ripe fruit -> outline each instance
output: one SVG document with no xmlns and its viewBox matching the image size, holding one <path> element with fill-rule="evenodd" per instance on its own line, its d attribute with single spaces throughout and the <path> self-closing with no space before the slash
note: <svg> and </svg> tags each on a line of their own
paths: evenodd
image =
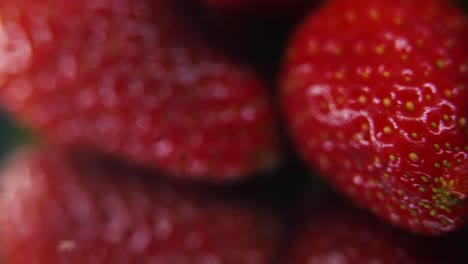
<svg viewBox="0 0 468 264">
<path fill-rule="evenodd" d="M 467 199 L 468 191 L 468 59 L 468 23 L 466 17 L 447 1 L 437 0 L 420 1 L 348 0 L 329 1 L 317 14 L 308 17 L 293 37 L 284 66 L 281 83 L 283 108 L 293 138 L 302 156 L 339 190 L 387 221 L 413 232 L 435 235 L 458 229 L 465 224 L 468 213 Z"/>
<path fill-rule="evenodd" d="M 321 205 L 320 210 L 316 210 L 319 214 L 309 214 L 303 220 L 303 224 L 298 227 L 297 235 L 294 239 L 289 253 L 284 264 L 320 264 L 351 263 L 370 264 L 374 263 L 385 264 L 423 264 L 466 263 L 467 257 L 465 250 L 453 243 L 444 240 L 432 240 L 427 238 L 414 236 L 395 230 L 383 224 L 364 212 L 354 209 L 343 204 L 327 203 Z"/>
<path fill-rule="evenodd" d="M 20 0 L 16 1 L 0 1 L 1 22 L 0 31 L 0 100 L 5 108 L 22 122 L 53 143 L 105 153 L 168 172 L 174 177 L 193 180 L 218 182 L 241 179 L 259 171 L 274 167 L 280 159 L 275 123 L 265 85 L 253 70 L 217 50 L 215 39 L 190 4 L 185 1 L 110 0 L 106 1 Z"/>
<path fill-rule="evenodd" d="M 6 263 L 24 264 L 87 263 L 111 264 L 126 263 L 157 263 L 172 264 L 199 263 L 266 264 L 271 263 L 280 231 L 276 218 L 266 212 L 231 201 L 224 200 L 219 196 L 199 193 L 191 189 L 177 188 L 151 178 L 125 175 L 95 167 L 88 163 L 73 160 L 61 151 L 53 150 L 28 150 L 19 153 L 8 162 L 2 174 L 0 199 L 0 241 L 2 254 L 5 258 Z"/>
</svg>

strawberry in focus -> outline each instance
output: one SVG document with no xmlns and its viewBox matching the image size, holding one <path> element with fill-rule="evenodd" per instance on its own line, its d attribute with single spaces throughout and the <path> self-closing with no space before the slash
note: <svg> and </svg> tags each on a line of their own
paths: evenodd
<svg viewBox="0 0 468 264">
<path fill-rule="evenodd" d="M 331 1 L 315 14 L 307 18 L 294 35 L 289 47 L 281 79 L 281 96 L 284 113 L 292 136 L 303 158 L 339 190 L 386 221 L 416 233 L 435 235 L 457 230 L 465 224 L 468 214 L 467 196 L 468 192 L 468 52 L 468 23 L 466 17 L 448 1 L 436 0 L 421 1 L 345 0 Z"/>
<path fill-rule="evenodd" d="M 286 256 L 285 264 L 325 264 L 348 263 L 371 264 L 375 263 L 384 264 L 442 264 L 446 263 L 459 264 L 466 263 L 468 257 L 462 247 L 456 246 L 455 242 L 462 242 L 458 240 L 449 241 L 432 239 L 411 235 L 400 230 L 395 230 L 362 211 L 351 207 L 346 203 L 327 202 L 315 207 L 315 212 L 321 212 L 317 215 L 309 212 L 301 220 L 302 224 L 298 226 L 296 234 L 293 238 L 293 242 Z"/>
<path fill-rule="evenodd" d="M 1 174 L 0 211 L 0 239 L 1 251 L 6 263 L 24 264 L 93 263 L 106 264 L 129 263 L 149 263 L 173 264 L 196 263 L 269 264 L 273 260 L 281 230 L 278 222 L 274 215 L 253 206 L 206 193 L 202 194 L 197 190 L 174 186 L 148 178 L 126 175 L 94 167 L 92 163 L 72 159 L 64 152 L 50 149 L 44 150 L 23 149 L 9 159 Z"/>
<path fill-rule="evenodd" d="M 222 182 L 239 180 L 261 171 L 274 168 L 281 159 L 274 115 L 268 97 L 266 85 L 253 70 L 220 51 L 202 17 L 198 17 L 197 8 L 188 1 L 109 0 L 105 1 L 26 0 L 10 1 L 0 0 L 0 102 L 14 117 L 50 142 L 109 154 L 137 164 L 159 169 L 173 177 L 198 181 Z"/>
</svg>

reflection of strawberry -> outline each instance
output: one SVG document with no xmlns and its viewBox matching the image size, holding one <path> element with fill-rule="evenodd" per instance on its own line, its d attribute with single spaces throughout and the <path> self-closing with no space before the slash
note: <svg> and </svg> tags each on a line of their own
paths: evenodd
<svg viewBox="0 0 468 264">
<path fill-rule="evenodd" d="M 233 201 L 222 201 L 219 196 L 212 196 L 185 189 L 181 190 L 169 185 L 136 176 L 128 177 L 94 168 L 90 164 L 72 161 L 59 151 L 38 151 L 25 150 L 9 161 L 3 172 L 0 198 L 0 239 L 6 263 L 24 264 L 87 263 L 163 263 L 167 264 L 182 263 L 245 263 L 268 264 L 273 256 L 280 231 L 274 217 L 260 210 L 253 210 Z"/>
<path fill-rule="evenodd" d="M 1 18 L 0 35 L 0 98 L 5 107 L 23 122 L 53 142 L 111 153 L 134 162 L 165 170 L 176 176 L 204 181 L 221 181 L 235 179 L 274 166 L 279 157 L 274 120 L 263 83 L 252 70 L 219 53 L 209 43 L 213 36 L 209 36 L 196 27 L 198 19 L 189 4 L 184 1 L 159 0 L 155 1 L 136 0 L 84 1 L 46 0 L 31 1 L 20 0 L 16 1 L 0 1 Z"/>
<path fill-rule="evenodd" d="M 412 236 L 399 230 L 394 230 L 361 211 L 342 205 L 327 203 L 327 206 L 314 211 L 314 214 L 302 219 L 304 223 L 299 228 L 287 258 L 283 263 L 288 264 L 325 264 L 348 263 L 370 264 L 374 263 L 385 264 L 425 264 L 466 263 L 467 257 L 465 251 L 455 244 L 458 240 L 449 241 L 441 240 L 433 240 L 423 237 Z"/>
<path fill-rule="evenodd" d="M 315 15 L 308 18 L 295 35 L 288 52 L 282 79 L 282 96 L 284 107 L 291 132 L 304 158 L 320 170 L 324 176 L 340 190 L 391 223 L 415 232 L 430 234 L 442 233 L 456 229 L 464 224 L 468 211 L 465 200 L 468 193 L 468 26 L 466 18 L 447 1 L 437 0 L 420 1 L 348 0 L 337 0 L 331 2 Z"/>
</svg>

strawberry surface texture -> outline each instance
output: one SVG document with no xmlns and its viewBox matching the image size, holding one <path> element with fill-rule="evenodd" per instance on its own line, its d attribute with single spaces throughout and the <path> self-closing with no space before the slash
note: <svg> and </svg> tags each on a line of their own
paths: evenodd
<svg viewBox="0 0 468 264">
<path fill-rule="evenodd" d="M 280 159 L 275 120 L 268 98 L 266 85 L 253 69 L 220 50 L 216 36 L 212 35 L 196 5 L 187 0 L 107 0 L 103 1 L 79 0 L 0 0 L 0 99 L 2 106 L 23 124 L 51 143 L 103 153 L 144 166 L 159 169 L 170 177 L 207 182 L 235 181 L 276 166 Z"/>
<path fill-rule="evenodd" d="M 0 246 L 6 263 L 23 264 L 29 263 L 46 264 L 64 263 L 129 264 L 189 264 L 227 263 L 238 264 L 269 264 L 273 259 L 281 231 L 278 219 L 265 210 L 220 196 L 180 188 L 139 175 L 125 175 L 92 166 L 89 162 L 80 162 L 57 150 L 28 148 L 18 151 L 6 164 L 2 172 L 0 199 Z"/>
<path fill-rule="evenodd" d="M 281 101 L 289 130 L 302 157 L 339 191 L 344 193 L 358 204 L 371 210 L 382 219 L 412 232 L 429 235 L 438 235 L 459 229 L 466 223 L 468 211 L 466 196 L 468 192 L 468 24 L 466 16 L 449 1 L 435 0 L 423 1 L 337 0 L 328 2 L 321 9 L 307 17 L 293 35 L 285 56 L 281 79 Z"/>
</svg>

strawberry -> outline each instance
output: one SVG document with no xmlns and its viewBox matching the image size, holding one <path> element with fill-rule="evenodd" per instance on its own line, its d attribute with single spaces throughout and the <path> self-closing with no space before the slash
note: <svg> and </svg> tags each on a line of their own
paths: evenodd
<svg viewBox="0 0 468 264">
<path fill-rule="evenodd" d="M 28 149 L 22 151 L 9 160 L 2 174 L 0 198 L 0 239 L 6 263 L 35 263 L 40 264 L 71 263 L 166 263 L 236 263 L 257 264 L 270 263 L 281 230 L 276 218 L 267 212 L 246 206 L 242 203 L 206 193 L 202 194 L 195 189 L 180 188 L 139 175 L 125 175 L 72 159 L 61 151 L 52 149 L 34 150 Z"/>
<path fill-rule="evenodd" d="M 274 167 L 280 161 L 275 122 L 265 84 L 254 70 L 218 50 L 218 45 L 194 7 L 185 1 L 110 0 L 106 1 L 25 0 L 11 1 L 0 0 L 1 23 L 0 28 L 0 97 L 4 107 L 24 124 L 52 143 L 109 154 L 132 162 L 165 171 L 173 177 L 192 180 L 216 182 L 239 180 L 259 171 Z"/>
<path fill-rule="evenodd" d="M 350 0 L 331 1 L 314 15 L 309 16 L 296 31 L 289 45 L 281 76 L 281 97 L 283 111 L 291 134 L 302 157 L 338 190 L 352 198 L 356 203 L 371 210 L 382 219 L 410 231 L 430 235 L 442 234 L 459 228 L 465 224 L 468 213 L 467 199 L 468 189 L 468 52 L 468 23 L 466 17 L 447 1 L 437 0 L 418 1 Z"/>
<path fill-rule="evenodd" d="M 451 237 L 450 241 L 444 239 L 438 240 L 415 236 L 394 229 L 381 223 L 365 212 L 358 210 L 347 205 L 327 202 L 322 204 L 317 210 L 320 214 L 306 214 L 298 228 L 299 232 L 294 236 L 292 244 L 286 256 L 285 264 L 325 264 L 348 263 L 371 264 L 375 263 L 384 264 L 441 264 L 448 263 L 457 264 L 467 263 L 468 256 L 461 247 L 454 246 L 453 242 L 462 242 Z"/>
</svg>

